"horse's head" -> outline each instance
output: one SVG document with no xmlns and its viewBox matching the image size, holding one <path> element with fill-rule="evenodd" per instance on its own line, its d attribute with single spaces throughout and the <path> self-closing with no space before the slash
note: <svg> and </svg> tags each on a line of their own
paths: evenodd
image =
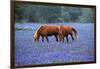
<svg viewBox="0 0 100 69">
<path fill-rule="evenodd" d="M 64 40 L 64 36 L 61 32 L 59 35 L 59 41 L 63 41 Z"/>
<path fill-rule="evenodd" d="M 59 41 L 63 41 L 64 40 L 63 29 L 61 25 L 59 28 Z"/>
<path fill-rule="evenodd" d="M 34 41 L 38 41 L 38 35 L 37 31 L 36 31 L 33 37 L 34 39 Z"/>
<path fill-rule="evenodd" d="M 43 26 L 40 26 L 36 31 L 34 34 L 34 38 L 33 36 L 34 40 L 35 41 L 39 41 L 40 35 L 39 33 L 41 33 L 41 28 L 42 30 Z"/>
</svg>

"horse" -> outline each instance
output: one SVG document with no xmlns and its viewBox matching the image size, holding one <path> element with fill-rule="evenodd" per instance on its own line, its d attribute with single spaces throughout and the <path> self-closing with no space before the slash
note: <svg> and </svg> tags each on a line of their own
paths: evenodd
<svg viewBox="0 0 100 69">
<path fill-rule="evenodd" d="M 77 40 L 78 38 L 78 33 L 76 29 L 70 26 L 60 26 L 59 38 L 61 42 L 62 40 L 64 43 L 64 38 L 65 36 L 68 43 L 69 39 L 68 41 L 68 35 L 70 35 L 73 41 L 74 39 L 74 33 Z"/>
<path fill-rule="evenodd" d="M 42 39 L 42 42 L 44 42 L 44 38 L 46 38 L 47 42 L 49 42 L 48 37 L 49 36 L 55 36 L 57 42 L 58 40 L 59 30 L 59 26 L 55 26 L 47 25 L 44 25 L 40 26 L 38 30 L 37 29 L 34 35 L 34 41 L 39 41 L 41 35 Z"/>
</svg>

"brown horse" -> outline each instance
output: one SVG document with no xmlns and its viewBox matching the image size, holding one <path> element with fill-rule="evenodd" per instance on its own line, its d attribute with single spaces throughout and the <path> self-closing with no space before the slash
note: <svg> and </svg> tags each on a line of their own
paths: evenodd
<svg viewBox="0 0 100 69">
<path fill-rule="evenodd" d="M 55 36 L 57 42 L 58 40 L 59 30 L 59 26 L 55 26 L 47 25 L 42 25 L 44 26 L 40 26 L 38 30 L 35 32 L 34 37 L 34 41 L 39 41 L 40 35 L 42 37 L 42 41 L 44 41 L 44 36 L 49 43 L 48 36 Z"/>
<path fill-rule="evenodd" d="M 75 35 L 75 36 L 78 40 L 78 34 L 75 28 L 74 28 L 70 26 L 60 26 L 59 38 L 61 42 L 62 40 L 64 43 L 64 38 L 65 36 L 68 43 L 68 35 L 70 35 L 73 41 L 74 39 L 74 33 Z"/>
</svg>

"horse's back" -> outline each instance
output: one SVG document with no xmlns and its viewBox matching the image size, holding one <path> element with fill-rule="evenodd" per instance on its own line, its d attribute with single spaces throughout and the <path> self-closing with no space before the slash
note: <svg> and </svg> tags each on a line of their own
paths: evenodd
<svg viewBox="0 0 100 69">
<path fill-rule="evenodd" d="M 46 25 L 42 25 L 40 28 L 39 34 L 40 32 L 42 36 L 43 35 L 55 35 L 59 33 L 59 28 L 58 27 L 60 26 L 56 26 Z"/>
</svg>

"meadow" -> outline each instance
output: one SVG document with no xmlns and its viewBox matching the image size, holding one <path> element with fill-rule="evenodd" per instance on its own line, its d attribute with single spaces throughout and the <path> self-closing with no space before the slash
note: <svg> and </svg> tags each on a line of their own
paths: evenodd
<svg viewBox="0 0 100 69">
<path fill-rule="evenodd" d="M 40 39 L 39 42 L 34 42 L 33 37 L 33 36 L 35 32 L 39 26 L 43 25 L 44 24 L 34 23 L 15 23 L 15 64 L 16 66 L 27 65 L 31 65 L 46 64 L 63 63 L 79 62 L 94 61 L 94 56 L 95 58 L 94 53 L 94 23 L 55 23 L 50 25 L 66 25 L 74 27 L 78 32 L 79 36 L 79 39 L 77 40 L 72 41 L 70 36 L 67 38 L 69 38 L 69 42 L 66 41 L 66 38 L 64 42 L 56 42 L 56 40 L 54 36 L 49 37 L 49 42 L 46 41 L 46 39 L 43 43 L 40 37 Z"/>
</svg>

